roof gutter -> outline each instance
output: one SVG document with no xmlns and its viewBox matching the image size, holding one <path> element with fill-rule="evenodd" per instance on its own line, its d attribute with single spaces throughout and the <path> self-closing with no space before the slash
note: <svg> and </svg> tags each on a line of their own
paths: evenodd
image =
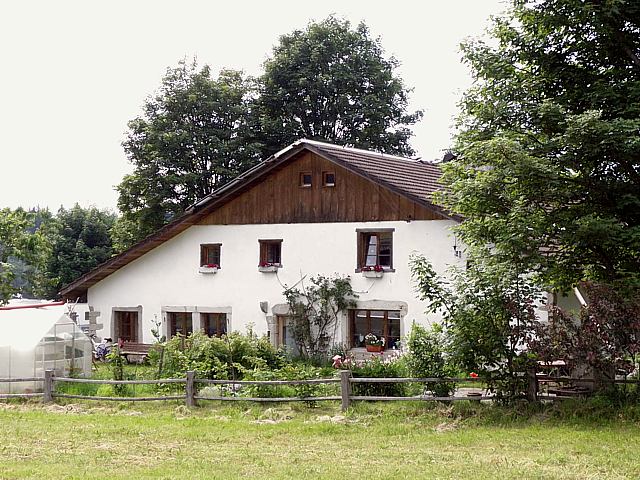
<svg viewBox="0 0 640 480">
<path fill-rule="evenodd" d="M 14 310 L 34 308 L 39 308 L 55 306 L 61 306 L 65 305 L 65 302 L 53 302 L 49 303 L 35 304 L 24 305 L 12 306 L 0 307 L 0 311 L 9 310 Z"/>
</svg>

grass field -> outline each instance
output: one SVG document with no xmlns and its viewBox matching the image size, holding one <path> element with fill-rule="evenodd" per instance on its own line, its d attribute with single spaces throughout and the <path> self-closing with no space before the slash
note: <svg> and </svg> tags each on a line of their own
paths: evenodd
<svg viewBox="0 0 640 480">
<path fill-rule="evenodd" d="M 410 478 L 537 479 L 612 479 L 640 477 L 640 422 L 634 409 L 631 415 L 607 411 L 604 415 L 588 406 L 567 407 L 561 412 L 550 409 L 521 412 L 482 405 L 476 407 L 464 402 L 454 406 L 405 404 L 399 405 L 358 405 L 344 417 L 335 404 L 310 410 L 301 406 L 256 407 L 207 405 L 190 410 L 179 404 L 94 405 L 89 403 L 46 406 L 18 403 L 0 404 L 0 479 L 25 478 L 168 478 L 210 479 L 243 478 L 295 479 L 304 478 L 350 478 L 403 479 Z"/>
</svg>

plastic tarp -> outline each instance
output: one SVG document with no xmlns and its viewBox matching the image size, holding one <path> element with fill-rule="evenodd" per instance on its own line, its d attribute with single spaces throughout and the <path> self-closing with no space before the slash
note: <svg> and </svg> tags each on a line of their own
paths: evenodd
<svg viewBox="0 0 640 480">
<path fill-rule="evenodd" d="M 11 378 L 44 377 L 44 370 L 51 369 L 59 376 L 75 375 L 86 376 L 91 373 L 92 345 L 90 340 L 66 314 L 66 307 L 62 305 L 34 308 L 25 308 L 10 310 L 0 310 L 0 378 L 7 379 Z M 22 393 L 42 390 L 42 382 L 0 382 L 0 393 Z"/>
</svg>

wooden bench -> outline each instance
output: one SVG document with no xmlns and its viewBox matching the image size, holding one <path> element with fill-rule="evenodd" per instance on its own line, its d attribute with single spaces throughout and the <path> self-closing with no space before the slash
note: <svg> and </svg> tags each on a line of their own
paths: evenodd
<svg viewBox="0 0 640 480">
<path fill-rule="evenodd" d="M 138 357 L 137 360 L 138 362 L 142 362 L 147 356 L 153 344 L 138 343 L 132 342 L 124 342 L 120 349 L 120 354 L 126 358 L 127 362 L 131 362 L 131 357 Z"/>
</svg>

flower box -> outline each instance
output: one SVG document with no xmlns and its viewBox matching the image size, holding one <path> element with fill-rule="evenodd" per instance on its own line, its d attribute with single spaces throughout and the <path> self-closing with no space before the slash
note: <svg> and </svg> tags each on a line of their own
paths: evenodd
<svg viewBox="0 0 640 480">
<path fill-rule="evenodd" d="M 219 268 L 218 266 L 200 266 L 198 272 L 204 274 L 214 274 L 218 272 Z"/>
<path fill-rule="evenodd" d="M 275 265 L 269 265 L 265 266 L 258 266 L 258 271 L 264 273 L 273 273 L 278 271 L 279 266 Z"/>
<path fill-rule="evenodd" d="M 384 347 L 382 346 L 384 345 L 366 345 L 366 348 L 367 352 L 382 352 Z"/>
<path fill-rule="evenodd" d="M 366 271 L 362 271 L 362 276 L 366 278 L 381 278 L 385 272 L 381 271 L 367 270 Z"/>
</svg>

